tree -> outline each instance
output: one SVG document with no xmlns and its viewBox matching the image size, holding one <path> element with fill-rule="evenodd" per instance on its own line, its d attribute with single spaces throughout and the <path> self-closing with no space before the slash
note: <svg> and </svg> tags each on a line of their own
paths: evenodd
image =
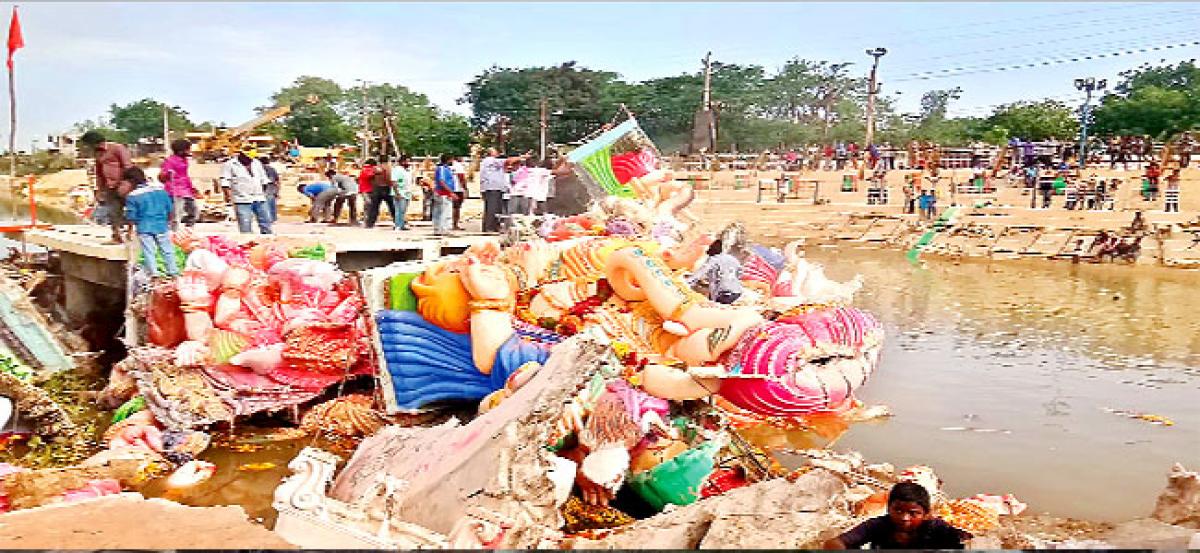
<svg viewBox="0 0 1200 553">
<path fill-rule="evenodd" d="M 1144 65 L 1134 70 L 1122 72 L 1123 80 L 1115 86 L 1112 94 L 1106 95 L 1092 114 L 1095 131 L 1099 134 L 1127 134 L 1148 135 L 1165 140 L 1182 131 L 1193 129 L 1200 121 L 1200 69 L 1191 60 L 1172 65 L 1157 67 Z"/>
<path fill-rule="evenodd" d="M 168 126 L 170 130 L 187 132 L 192 129 L 192 123 L 188 118 L 187 112 L 176 106 L 167 107 L 164 103 L 149 98 L 145 98 L 123 106 L 112 104 L 110 110 L 111 124 L 122 131 L 125 139 L 131 142 L 150 137 L 161 138 L 163 133 L 163 109 L 167 110 Z"/>
<path fill-rule="evenodd" d="M 331 80 L 313 76 L 300 76 L 290 85 L 281 89 L 271 96 L 271 105 L 258 108 L 259 114 L 278 106 L 289 105 L 293 108 L 290 113 L 279 120 L 283 130 L 282 138 L 298 140 L 302 145 L 321 147 L 328 147 L 353 141 L 355 135 L 340 112 L 336 108 L 344 101 L 345 92 L 337 83 Z M 307 103 L 309 96 L 317 96 L 318 102 L 314 104 Z"/>
<path fill-rule="evenodd" d="M 1000 129 L 1007 130 L 1006 139 L 1015 137 L 1031 141 L 1038 141 L 1050 139 L 1071 139 L 1078 134 L 1078 123 L 1072 110 L 1060 102 L 1052 100 L 1044 100 L 1013 103 L 999 107 L 984 122 L 980 134 L 992 131 L 992 138 L 996 137 L 995 130 Z"/>
<path fill-rule="evenodd" d="M 507 119 L 511 131 L 507 138 L 508 150 L 513 151 L 537 150 L 540 130 L 540 102 L 545 100 L 548 112 L 553 114 L 548 127 L 549 142 L 564 143 L 575 140 L 598 128 L 612 117 L 618 107 L 611 103 L 615 96 L 605 93 L 605 88 L 616 80 L 617 74 L 578 67 L 572 60 L 553 67 L 508 68 L 492 67 L 485 71 L 467 84 L 467 92 L 458 102 L 472 105 L 471 123 L 476 129 L 490 134 L 502 117 Z"/>
<path fill-rule="evenodd" d="M 379 145 L 377 151 L 395 153 L 384 124 L 385 114 L 390 114 L 392 127 L 397 146 L 402 153 L 429 155 L 445 153 L 464 156 L 468 151 L 470 136 L 470 126 L 465 117 L 444 112 L 433 106 L 425 95 L 414 92 L 404 86 L 385 83 L 347 91 L 340 109 L 360 124 L 351 126 L 359 129 L 365 113 L 369 128 L 374 138 L 373 143 Z"/>
</svg>

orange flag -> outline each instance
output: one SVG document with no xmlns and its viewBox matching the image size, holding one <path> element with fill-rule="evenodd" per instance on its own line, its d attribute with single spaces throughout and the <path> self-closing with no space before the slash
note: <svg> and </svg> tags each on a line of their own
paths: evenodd
<svg viewBox="0 0 1200 553">
<path fill-rule="evenodd" d="M 7 66 L 9 70 L 13 70 L 13 56 L 16 50 L 24 47 L 23 37 L 17 10 L 14 5 L 10 25 L 7 45 L 8 51 Z"/>
</svg>

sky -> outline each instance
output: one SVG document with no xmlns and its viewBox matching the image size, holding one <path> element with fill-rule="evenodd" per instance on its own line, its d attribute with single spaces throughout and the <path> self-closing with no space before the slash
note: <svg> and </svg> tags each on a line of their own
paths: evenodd
<svg viewBox="0 0 1200 553">
<path fill-rule="evenodd" d="M 1178 3 L 1061 2 L 959 3 L 944 2 L 828 3 L 669 2 L 665 3 L 538 2 L 534 3 L 305 3 L 63 2 L 19 5 L 26 47 L 17 53 L 18 149 L 106 113 L 111 103 L 123 104 L 148 97 L 185 108 L 192 119 L 236 125 L 252 117 L 273 92 L 302 75 L 323 76 L 350 87 L 360 80 L 401 84 L 426 95 L 441 108 L 467 114 L 468 107 L 458 103 L 468 81 L 491 66 L 555 65 L 572 59 L 584 67 L 614 71 L 633 81 L 697 71 L 706 52 L 721 62 L 761 65 L 771 71 L 792 58 L 855 62 L 850 71 L 865 75 L 870 68 L 867 48 L 887 47 L 879 72 L 883 93 L 894 98 L 902 110 L 916 111 L 923 91 L 961 86 L 961 98 L 951 105 L 951 115 L 986 115 L 996 104 L 1049 97 L 1076 105 L 1083 97 L 1072 85 L 1077 77 L 1107 78 L 1114 85 L 1120 72 L 1147 63 L 1171 63 L 1199 57 L 1200 4 Z M 942 77 L 922 80 L 920 73 L 931 71 Z M 5 138 L 10 128 L 6 117 L 0 125 Z"/>
</svg>

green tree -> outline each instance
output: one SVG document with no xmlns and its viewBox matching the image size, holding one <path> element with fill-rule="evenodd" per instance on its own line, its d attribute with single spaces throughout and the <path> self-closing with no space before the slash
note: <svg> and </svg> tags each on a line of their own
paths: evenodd
<svg viewBox="0 0 1200 553">
<path fill-rule="evenodd" d="M 463 155 L 467 153 L 470 140 L 470 126 L 465 117 L 441 111 L 431 104 L 426 96 L 412 91 L 404 86 L 385 83 L 347 91 L 340 110 L 350 116 L 350 120 L 358 122 L 356 129 L 361 129 L 364 113 L 373 139 L 374 151 L 395 154 L 398 147 L 401 153 L 434 155 L 444 153 Z M 384 122 L 385 115 L 389 115 L 396 143 L 393 147 Z"/>
<path fill-rule="evenodd" d="M 280 138 L 295 139 L 305 146 L 325 147 L 352 142 L 354 138 L 354 132 L 347 124 L 343 115 L 338 110 L 345 98 L 345 91 L 335 81 L 313 76 L 301 76 L 290 85 L 279 90 L 270 97 L 271 105 L 258 108 L 258 112 L 262 113 L 279 106 L 288 105 L 292 107 L 292 111 L 278 121 L 282 127 L 275 127 L 276 132 L 283 132 Z M 315 103 L 309 103 L 308 99 L 313 96 L 319 100 Z"/>
<path fill-rule="evenodd" d="M 1073 111 L 1062 103 L 1054 100 L 1019 102 L 1002 106 L 996 109 L 983 123 L 980 134 L 991 132 L 994 139 L 996 129 L 1003 129 L 1007 131 L 1006 139 L 1014 137 L 1032 141 L 1038 141 L 1050 139 L 1072 139 L 1078 134 L 1078 122 Z"/>
<path fill-rule="evenodd" d="M 150 137 L 161 138 L 163 131 L 163 112 L 165 107 L 167 113 L 168 126 L 170 130 L 186 132 L 192 129 L 192 123 L 188 118 L 187 112 L 176 106 L 167 106 L 163 103 L 153 99 L 145 98 L 123 106 L 112 104 L 109 109 L 111 124 L 122 131 L 125 139 L 131 142 Z"/>
<path fill-rule="evenodd" d="M 1147 65 L 1120 73 L 1123 79 L 1115 86 L 1112 94 L 1106 95 L 1092 114 L 1095 132 L 1099 134 L 1128 134 L 1149 135 L 1162 139 L 1167 139 L 1179 132 L 1195 128 L 1200 122 L 1200 69 L 1190 60 L 1175 65 L 1157 66 Z"/>
<path fill-rule="evenodd" d="M 506 118 L 510 131 L 507 137 L 507 149 L 511 151 L 537 150 L 540 130 L 540 101 L 545 100 L 549 120 L 547 141 L 557 143 L 570 142 L 594 130 L 612 117 L 616 110 L 614 94 L 606 94 L 605 89 L 618 77 L 615 73 L 593 70 L 576 66 L 575 62 L 568 62 L 552 67 L 508 68 L 492 67 L 467 83 L 467 92 L 458 102 L 472 105 L 471 123 L 476 129 L 492 135 L 501 118 Z"/>
</svg>

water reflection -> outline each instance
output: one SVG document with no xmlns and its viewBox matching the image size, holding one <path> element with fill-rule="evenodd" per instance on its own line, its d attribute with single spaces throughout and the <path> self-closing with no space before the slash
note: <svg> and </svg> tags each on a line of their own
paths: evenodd
<svg viewBox="0 0 1200 553">
<path fill-rule="evenodd" d="M 1013 492 L 1040 512 L 1110 520 L 1148 515 L 1173 461 L 1195 464 L 1200 434 L 1200 411 L 1193 406 L 1200 383 L 1200 296 L 1193 292 L 1197 273 L 1151 267 L 1073 265 L 1040 261 L 928 261 L 919 267 L 910 266 L 900 253 L 845 248 L 809 250 L 808 257 L 826 264 L 830 276 L 841 280 L 860 272 L 867 280 L 857 304 L 876 313 L 889 331 L 880 369 L 862 393 L 864 400 L 890 405 L 897 415 L 884 425 L 855 425 L 836 446 L 860 450 L 871 460 L 934 466 L 952 494 Z M 1158 426 L 1105 412 L 1105 407 L 1160 414 L 1173 418 L 1175 427 Z"/>
</svg>

